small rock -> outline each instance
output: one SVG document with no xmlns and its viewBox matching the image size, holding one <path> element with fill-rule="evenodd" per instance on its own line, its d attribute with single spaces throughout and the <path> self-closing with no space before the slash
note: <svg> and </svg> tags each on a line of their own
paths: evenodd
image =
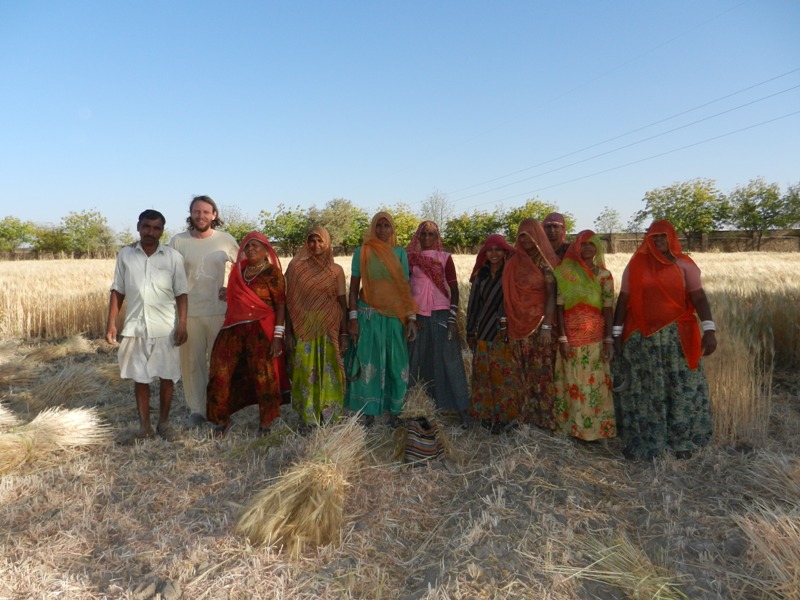
<svg viewBox="0 0 800 600">
<path fill-rule="evenodd" d="M 177 600 L 181 597 L 182 593 L 181 589 L 178 582 L 174 582 L 167 580 L 163 584 L 159 592 L 163 600 Z"/>
<path fill-rule="evenodd" d="M 144 582 L 138 585 L 134 591 L 134 600 L 149 600 L 155 595 L 156 591 L 156 582 L 153 580 L 146 582 Z"/>
</svg>

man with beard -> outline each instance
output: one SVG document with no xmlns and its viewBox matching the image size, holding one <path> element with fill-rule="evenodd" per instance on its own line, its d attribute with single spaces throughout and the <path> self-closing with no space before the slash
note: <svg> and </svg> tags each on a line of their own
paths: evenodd
<svg viewBox="0 0 800 600">
<path fill-rule="evenodd" d="M 148 209 L 140 214 L 137 225 L 140 241 L 134 246 L 123 247 L 117 257 L 114 279 L 111 289 L 105 341 L 118 346 L 116 320 L 123 302 L 127 297 L 127 306 L 118 357 L 121 377 L 134 380 L 136 402 L 140 420 L 140 428 L 134 439 L 145 439 L 153 436 L 149 414 L 150 382 L 160 378 L 160 401 L 157 434 L 170 441 L 174 436 L 167 425 L 175 383 L 180 379 L 179 347 L 187 340 L 187 283 L 181 254 L 163 245 L 159 241 L 164 232 L 165 218 L 159 211 Z"/>
<path fill-rule="evenodd" d="M 226 309 L 226 290 L 224 286 L 227 262 L 235 262 L 238 252 L 238 244 L 230 234 L 215 229 L 224 223 L 219 216 L 217 206 L 212 198 L 204 195 L 194 197 L 190 204 L 187 231 L 179 233 L 170 240 L 169 245 L 183 256 L 189 288 L 187 329 L 190 341 L 180 348 L 180 360 L 185 398 L 191 413 L 184 424 L 189 428 L 198 427 L 206 423 L 206 390 L 209 379 L 209 366 L 210 354 L 216 337 L 224 321 Z"/>
</svg>

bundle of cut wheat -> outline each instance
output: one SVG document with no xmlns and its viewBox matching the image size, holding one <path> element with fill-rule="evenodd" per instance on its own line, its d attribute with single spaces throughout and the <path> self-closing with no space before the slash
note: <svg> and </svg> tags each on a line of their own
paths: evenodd
<svg viewBox="0 0 800 600">
<path fill-rule="evenodd" d="M 0 473 L 7 473 L 27 462 L 41 461 L 53 457 L 57 451 L 71 451 L 88 446 L 106 445 L 111 441 L 111 432 L 108 426 L 101 422 L 94 409 L 66 409 L 54 408 L 43 411 L 28 424 L 10 431 L 0 433 Z"/>
<path fill-rule="evenodd" d="M 20 424 L 19 420 L 14 413 L 1 403 L 0 404 L 0 431 L 14 427 Z"/>
<path fill-rule="evenodd" d="M 337 425 L 317 428 L 312 437 L 305 458 L 278 478 L 276 482 L 256 495 L 239 519 L 235 530 L 255 544 L 268 544 L 280 547 L 292 556 L 298 556 L 306 546 L 319 546 L 337 542 L 343 520 L 345 493 L 350 475 L 360 466 L 365 450 L 365 433 L 355 416 Z"/>
</svg>

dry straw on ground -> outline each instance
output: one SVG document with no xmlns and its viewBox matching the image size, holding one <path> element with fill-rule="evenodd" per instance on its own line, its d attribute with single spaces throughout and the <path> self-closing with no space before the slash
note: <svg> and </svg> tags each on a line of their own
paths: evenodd
<svg viewBox="0 0 800 600">
<path fill-rule="evenodd" d="M 70 452 L 91 447 L 107 445 L 111 442 L 111 431 L 108 425 L 102 422 L 93 409 L 63 409 L 53 408 L 42 411 L 28 424 L 9 431 L 0 432 L 0 474 L 11 472 L 26 463 L 34 463 L 58 459 L 56 452 Z"/>
<path fill-rule="evenodd" d="M 183 431 L 178 441 L 149 440 L 134 446 L 106 446 L 91 452 L 57 451 L 0 476 L 0 598 L 134 598 L 134 591 L 182 589 L 185 598 L 362 598 L 609 600 L 634 597 L 642 565 L 658 565 L 653 574 L 693 600 L 796 599 L 800 464 L 797 312 L 800 284 L 790 276 L 800 267 L 800 255 L 697 255 L 719 330 L 720 349 L 704 363 L 714 392 L 715 419 L 724 416 L 715 444 L 684 462 L 663 456 L 653 464 L 624 461 L 617 441 L 587 446 L 525 426 L 510 434 L 492 436 L 481 430 L 463 431 L 445 417 L 447 437 L 463 459 L 405 471 L 391 461 L 391 431 L 380 423 L 366 433 L 365 466 L 349 476 L 338 545 L 307 546 L 296 558 L 271 546 L 252 546 L 233 532 L 237 517 L 256 491 L 316 451 L 304 448 L 310 441 L 290 433 L 298 420 L 289 406 L 283 407 L 276 444 L 255 444 L 256 414 L 248 409 L 237 415 L 237 427 L 220 443 L 205 431 Z M 33 380 L 0 388 L 3 404 L 28 422 L 36 412 L 30 391 L 70 365 L 92 367 L 107 381 L 114 380 L 116 354 L 100 343 L 113 262 L 108 260 L 105 275 L 84 280 L 88 261 L 63 261 L 56 276 L 44 281 L 34 266 L 26 266 L 23 277 L 37 276 L 38 287 L 28 283 L 27 293 L 47 298 L 47 287 L 62 278 L 78 290 L 100 289 L 79 299 L 97 316 L 98 332 L 87 334 L 100 351 L 47 359 Z M 6 338 L 18 313 L 2 308 L 24 304 L 31 323 L 46 323 L 55 340 L 91 329 L 72 325 L 70 314 L 19 294 L 10 302 L 0 289 L 0 330 Z M 137 424 L 131 385 L 107 386 L 98 394 L 73 401 L 101 406 L 116 433 Z M 585 544 L 593 539 L 630 541 L 629 559 L 611 582 L 567 575 L 593 566 L 602 555 Z M 0 364 L 21 371 L 27 365 L 18 341 L 8 354 L 0 343 Z M 179 385 L 171 419 L 175 424 L 187 416 Z M 610 256 L 609 262 L 617 281 L 628 257 Z M 744 360 L 753 343 L 763 360 Z M 470 266 L 474 257 L 456 257 L 463 283 L 463 261 Z M 768 361 L 774 346 L 774 372 Z"/>
<path fill-rule="evenodd" d="M 365 451 L 365 435 L 355 416 L 339 424 L 316 428 L 308 448 L 306 458 L 291 468 L 254 498 L 238 520 L 236 531 L 254 544 L 267 544 L 282 548 L 291 556 L 298 556 L 304 549 L 338 542 L 341 534 L 345 496 L 351 474 L 358 468 Z"/>
</svg>

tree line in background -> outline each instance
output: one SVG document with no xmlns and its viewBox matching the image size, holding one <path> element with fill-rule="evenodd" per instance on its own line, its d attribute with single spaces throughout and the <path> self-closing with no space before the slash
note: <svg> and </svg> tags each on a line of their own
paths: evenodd
<svg viewBox="0 0 800 600">
<path fill-rule="evenodd" d="M 649 222 L 656 219 L 668 219 L 687 240 L 689 247 L 704 234 L 727 227 L 748 233 L 754 249 L 760 249 L 763 234 L 769 230 L 792 228 L 800 225 L 800 182 L 782 192 L 778 184 L 756 178 L 724 195 L 712 179 L 696 179 L 647 191 L 643 198 L 644 208 L 635 213 L 626 226 L 622 224 L 619 212 L 613 207 L 604 207 L 593 223 L 596 233 L 642 232 Z M 516 208 L 455 214 L 446 195 L 435 191 L 415 210 L 404 203 L 380 207 L 393 215 L 399 245 L 406 246 L 421 220 L 429 219 L 439 223 L 444 245 L 458 252 L 473 252 L 489 234 L 500 233 L 513 240 L 521 220 L 530 216 L 541 220 L 550 212 L 563 212 L 568 231 L 574 231 L 575 217 L 553 204 L 535 198 Z M 361 242 L 361 238 L 369 223 L 370 215 L 347 199 L 338 198 L 329 201 L 321 208 L 294 208 L 279 204 L 274 212 L 262 210 L 256 220 L 246 216 L 238 207 L 221 205 L 220 213 L 226 224 L 222 227 L 240 241 L 248 231 L 260 230 L 287 255 L 292 254 L 304 243 L 307 232 L 312 226 L 323 225 L 328 229 L 334 245 L 349 255 Z M 136 239 L 130 231 L 115 233 L 108 225 L 106 218 L 96 209 L 68 213 L 56 226 L 38 225 L 8 215 L 0 221 L 0 251 L 14 251 L 21 248 L 31 248 L 41 253 L 81 256 L 107 256 Z"/>
</svg>

